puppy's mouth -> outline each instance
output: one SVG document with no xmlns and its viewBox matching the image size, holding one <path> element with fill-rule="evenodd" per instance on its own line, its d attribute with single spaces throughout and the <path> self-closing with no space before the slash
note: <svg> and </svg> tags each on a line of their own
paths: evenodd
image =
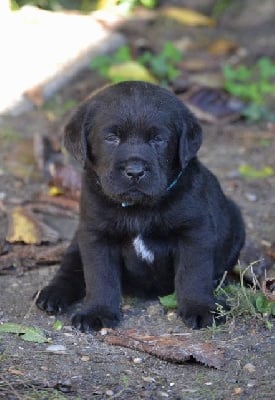
<svg viewBox="0 0 275 400">
<path fill-rule="evenodd" d="M 137 189 L 131 189 L 126 192 L 122 193 L 118 196 L 117 195 L 117 199 L 121 204 L 124 207 L 136 205 L 143 205 L 152 203 L 152 196 Z"/>
</svg>

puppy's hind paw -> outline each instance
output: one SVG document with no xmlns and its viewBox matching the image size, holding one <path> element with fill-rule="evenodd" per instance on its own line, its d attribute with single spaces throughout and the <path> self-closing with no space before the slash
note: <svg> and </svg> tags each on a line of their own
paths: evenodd
<svg viewBox="0 0 275 400">
<path fill-rule="evenodd" d="M 120 318 L 119 312 L 115 312 L 111 311 L 108 307 L 104 306 L 94 306 L 83 310 L 75 314 L 72 319 L 72 325 L 77 329 L 85 333 L 89 333 L 95 330 L 99 330 L 103 327 L 111 328 L 116 326 L 119 322 Z"/>
</svg>

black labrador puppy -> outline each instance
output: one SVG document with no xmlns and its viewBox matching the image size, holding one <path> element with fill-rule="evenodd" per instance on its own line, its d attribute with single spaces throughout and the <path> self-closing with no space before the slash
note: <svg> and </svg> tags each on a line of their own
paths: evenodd
<svg viewBox="0 0 275 400">
<path fill-rule="evenodd" d="M 82 105 L 65 128 L 65 146 L 83 165 L 83 174 L 80 217 L 78 230 L 62 261 L 61 267 L 52 281 L 41 291 L 37 300 L 38 307 L 50 313 L 63 312 L 72 303 L 85 297 L 83 309 L 74 315 L 72 322 L 75 327 L 85 332 L 95 329 L 115 326 L 120 318 L 121 295 L 124 291 L 134 294 L 165 295 L 176 291 L 179 315 L 190 328 L 199 328 L 211 325 L 215 308 L 213 293 L 214 283 L 221 278 L 225 270 L 230 270 L 235 265 L 244 242 L 244 224 L 239 210 L 235 204 L 225 196 L 216 178 L 196 157 L 202 138 L 201 128 L 196 119 L 177 97 L 167 90 L 151 84 L 136 81 L 120 83 L 100 89 Z"/>
</svg>

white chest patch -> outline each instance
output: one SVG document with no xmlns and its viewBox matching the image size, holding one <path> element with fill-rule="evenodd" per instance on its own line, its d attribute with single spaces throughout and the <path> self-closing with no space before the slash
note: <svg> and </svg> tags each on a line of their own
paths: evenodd
<svg viewBox="0 0 275 400">
<path fill-rule="evenodd" d="M 138 235 L 133 241 L 133 245 L 136 253 L 138 257 L 145 261 L 149 263 L 153 263 L 154 261 L 154 254 L 151 250 L 147 248 L 141 235 Z"/>
</svg>

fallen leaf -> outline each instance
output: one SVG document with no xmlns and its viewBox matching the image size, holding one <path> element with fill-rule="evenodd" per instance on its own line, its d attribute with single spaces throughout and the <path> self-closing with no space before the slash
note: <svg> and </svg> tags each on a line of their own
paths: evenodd
<svg viewBox="0 0 275 400">
<path fill-rule="evenodd" d="M 264 166 L 264 167 L 260 169 L 256 169 L 253 167 L 247 164 L 246 164 L 239 166 L 239 171 L 242 176 L 246 178 L 257 179 L 269 177 L 274 175 L 274 171 L 272 167 L 268 166 Z"/>
<path fill-rule="evenodd" d="M 25 374 L 21 371 L 13 367 L 9 367 L 8 372 L 15 375 L 22 376 Z"/>
<path fill-rule="evenodd" d="M 218 369 L 222 367 L 224 363 L 224 355 L 223 351 L 217 348 L 209 342 L 199 342 L 192 338 L 187 338 L 186 336 L 178 334 L 169 334 L 156 336 L 152 335 L 144 335 L 133 329 L 122 331 L 108 329 L 107 335 L 102 337 L 105 343 L 112 345 L 116 345 L 125 347 L 144 352 L 170 362 L 182 363 L 193 359 L 208 366 L 217 368 Z"/>
<path fill-rule="evenodd" d="M 58 331 L 62 329 L 63 325 L 63 323 L 59 320 L 55 320 L 54 324 L 53 325 L 53 329 L 57 330 Z"/>
<path fill-rule="evenodd" d="M 65 215 L 72 216 L 72 213 L 76 215 L 79 211 L 79 198 L 74 199 L 65 197 L 64 195 L 55 196 L 51 196 L 46 194 L 39 194 L 38 199 L 41 203 L 45 203 L 45 207 L 48 208 L 51 206 L 59 207 L 64 209 L 61 214 Z M 40 204 L 39 208 L 42 208 L 42 204 Z M 57 215 L 60 215 L 60 209 L 58 213 Z"/>
<path fill-rule="evenodd" d="M 152 83 L 158 83 L 155 77 L 151 74 L 147 68 L 137 62 L 133 61 L 129 61 L 124 63 L 112 65 L 108 71 L 108 77 L 114 82 L 119 82 L 129 80 L 140 80 Z"/>
<path fill-rule="evenodd" d="M 165 308 L 169 309 L 173 308 L 171 309 L 177 308 L 177 302 L 176 293 L 174 292 L 175 293 L 161 297 L 159 297 L 160 302 Z"/>
<path fill-rule="evenodd" d="M 35 266 L 40 265 L 52 265 L 60 262 L 63 255 L 65 251 L 69 244 L 67 241 L 60 244 L 51 246 L 46 245 L 42 246 L 30 245 L 29 246 L 17 244 L 12 245 L 7 255 L 6 253 L 0 256 L 0 272 L 5 273 L 12 267 L 19 269 L 28 269 Z"/>
<path fill-rule="evenodd" d="M 48 342 L 48 340 L 44 334 L 43 331 L 38 328 L 26 326 L 26 325 L 14 323 L 4 323 L 0 325 L 0 333 L 10 333 L 19 335 L 24 341 L 28 341 L 38 343 L 43 343 Z"/>
<path fill-rule="evenodd" d="M 210 27 L 215 26 L 216 23 L 215 20 L 209 17 L 197 12 L 193 10 L 182 7 L 167 7 L 161 10 L 161 15 L 168 18 L 175 20 L 180 23 L 190 26 L 206 26 Z"/>
<path fill-rule="evenodd" d="M 211 43 L 211 44 L 208 49 L 209 52 L 213 55 L 218 56 L 222 56 L 230 54 L 236 51 L 238 47 L 235 42 L 234 42 L 231 40 L 223 38 L 220 38 Z"/>
<path fill-rule="evenodd" d="M 49 242 L 54 243 L 58 241 L 59 237 L 59 233 L 38 219 L 34 213 L 30 209 L 21 207 L 16 207 L 8 213 L 8 232 L 6 238 L 7 241 L 11 243 L 22 242 L 26 244 L 40 244 L 43 242 Z"/>
<path fill-rule="evenodd" d="M 236 120 L 240 118 L 240 114 L 244 107 L 244 103 L 237 99 L 233 98 L 222 90 L 214 88 L 202 86 L 197 86 L 199 87 L 195 87 L 183 95 L 179 95 L 179 98 L 183 100 L 200 120 L 205 121 L 211 123 L 220 123 L 231 122 Z"/>
</svg>

